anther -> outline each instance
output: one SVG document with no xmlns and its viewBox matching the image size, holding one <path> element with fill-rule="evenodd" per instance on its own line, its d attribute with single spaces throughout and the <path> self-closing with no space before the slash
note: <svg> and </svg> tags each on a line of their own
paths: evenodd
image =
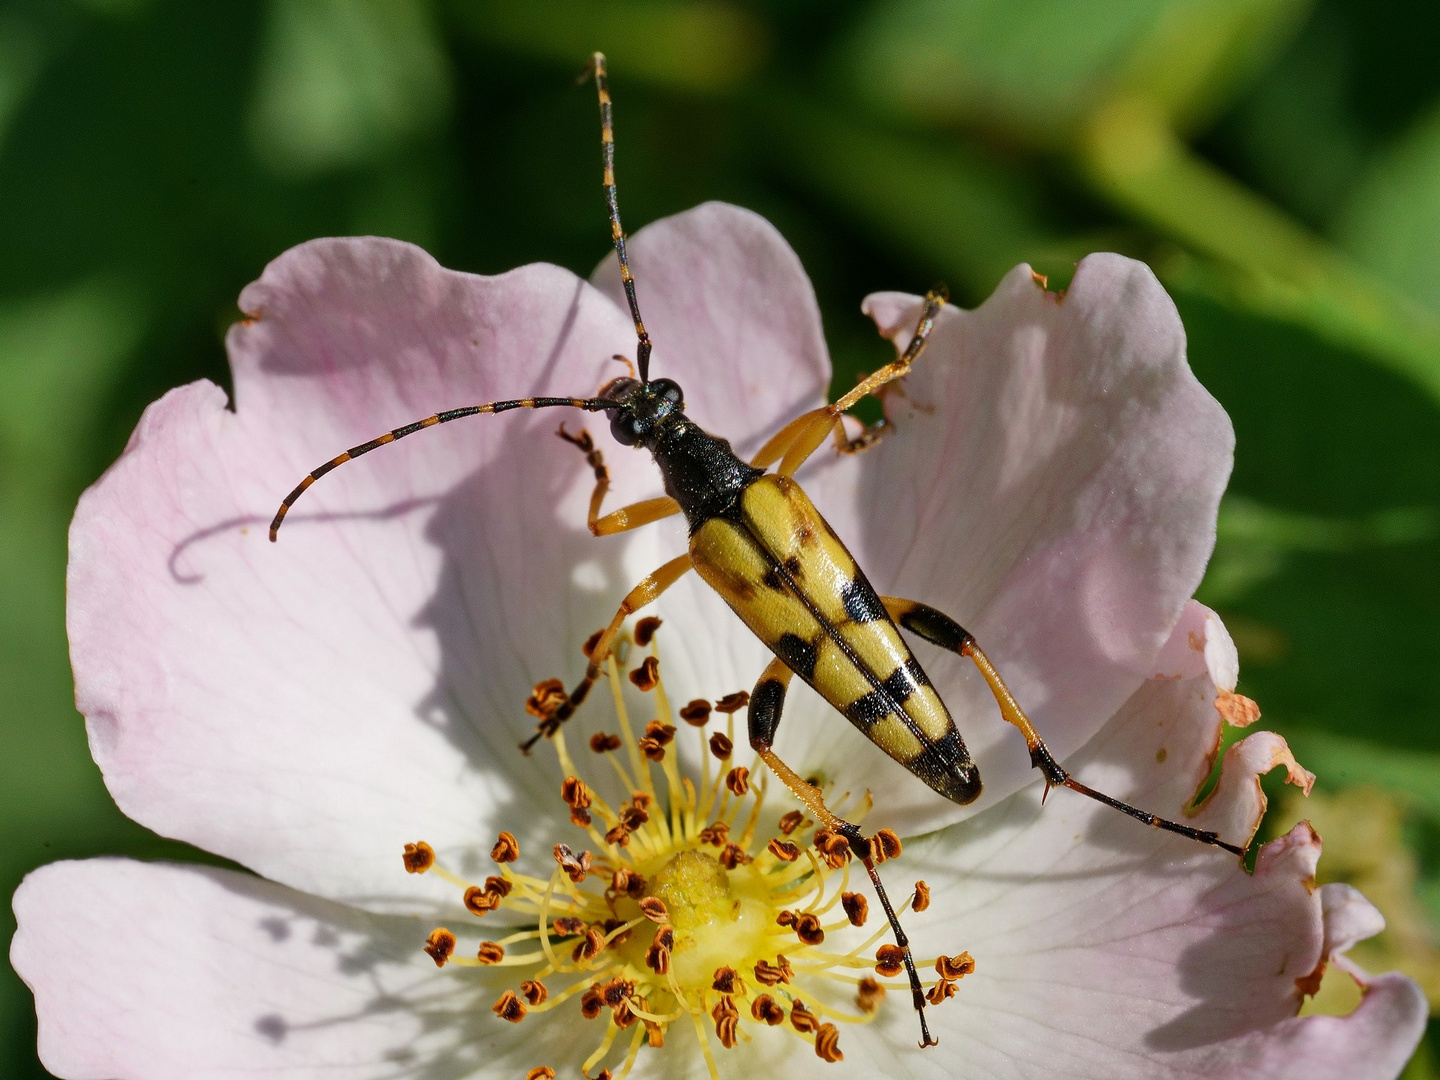
<svg viewBox="0 0 1440 1080">
<path fill-rule="evenodd" d="M 765 1023 L 770 1026 L 780 1025 L 787 1018 L 784 1010 L 771 995 L 762 993 L 756 997 L 751 1006 L 751 1014 L 754 1019 Z"/>
<path fill-rule="evenodd" d="M 618 750 L 623 744 L 620 736 L 614 734 L 596 733 L 589 740 L 590 749 L 596 753 L 603 753 Z"/>
<path fill-rule="evenodd" d="M 525 704 L 526 712 L 542 721 L 550 719 L 562 707 L 569 702 L 569 698 L 563 682 L 557 678 L 550 678 L 535 684 Z"/>
<path fill-rule="evenodd" d="M 782 927 L 791 927 L 795 925 L 797 918 L 796 912 L 786 909 L 782 909 L 776 916 L 775 922 Z"/>
<path fill-rule="evenodd" d="M 594 928 L 586 930 L 585 935 L 572 951 L 572 960 L 577 963 L 589 961 L 600 954 L 604 949 L 606 944 L 604 935 Z"/>
<path fill-rule="evenodd" d="M 800 1000 L 794 1000 L 790 1015 L 790 1021 L 795 1030 L 803 1034 L 813 1033 L 819 1025 L 815 1014 L 806 1008 Z"/>
<path fill-rule="evenodd" d="M 741 690 L 724 696 L 714 704 L 715 711 L 727 714 L 735 713 L 748 705 L 750 696 L 747 691 Z"/>
<path fill-rule="evenodd" d="M 875 969 L 878 974 L 888 977 L 898 975 L 904 968 L 904 950 L 894 944 L 884 944 L 877 949 Z"/>
<path fill-rule="evenodd" d="M 816 1032 L 815 1046 L 817 1055 L 826 1062 L 834 1063 L 843 1060 L 844 1056 L 838 1047 L 839 1030 L 834 1024 L 826 1023 L 821 1025 Z"/>
<path fill-rule="evenodd" d="M 456 946 L 456 937 L 448 928 L 440 927 L 431 932 L 422 950 L 433 959 L 437 967 L 443 967 L 453 953 Z"/>
<path fill-rule="evenodd" d="M 867 1014 L 875 1013 L 886 992 L 885 987 L 872 977 L 866 976 L 860 980 L 857 988 L 856 1001 L 857 1008 Z"/>
<path fill-rule="evenodd" d="M 700 842 L 708 844 L 717 848 L 721 848 L 728 842 L 729 824 L 721 819 L 698 831 L 697 838 Z"/>
<path fill-rule="evenodd" d="M 673 927 L 666 925 L 658 929 L 646 954 L 645 961 L 647 966 L 658 974 L 665 975 L 670 969 L 671 959 L 674 943 L 674 934 Z"/>
<path fill-rule="evenodd" d="M 865 924 L 868 914 L 868 901 L 863 895 L 853 892 L 843 892 L 841 898 L 842 906 L 852 926 L 860 927 Z"/>
<path fill-rule="evenodd" d="M 598 645 L 600 640 L 604 633 L 604 629 L 596 631 L 586 639 L 582 646 L 582 653 L 587 660 L 592 658 L 594 650 Z"/>
<path fill-rule="evenodd" d="M 670 919 L 666 905 L 659 897 L 647 896 L 639 901 L 639 907 L 642 914 L 649 920 L 658 924 L 668 923 Z"/>
<path fill-rule="evenodd" d="M 588 808 L 592 803 L 592 798 L 586 783 L 574 776 L 568 776 L 562 781 L 561 790 L 562 800 L 573 809 L 581 809 Z"/>
<path fill-rule="evenodd" d="M 562 916 L 554 920 L 553 927 L 556 934 L 561 937 L 577 935 L 586 932 L 587 926 L 584 920 L 573 916 Z"/>
<path fill-rule="evenodd" d="M 518 842 L 514 835 L 507 831 L 502 831 L 499 835 L 496 843 L 492 849 L 490 856 L 495 862 L 503 864 L 516 861 L 520 855 Z"/>
<path fill-rule="evenodd" d="M 490 965 L 500 963 L 505 957 L 505 948 L 497 942 L 489 941 L 482 941 L 478 947 L 477 958 L 482 964 Z"/>
<path fill-rule="evenodd" d="M 654 616 L 648 616 L 637 621 L 634 626 L 632 634 L 635 644 L 643 648 L 649 645 L 659 627 L 662 625 L 662 620 Z"/>
<path fill-rule="evenodd" d="M 656 720 L 650 722 L 645 729 L 645 737 L 653 739 L 660 745 L 667 745 L 673 740 L 676 730 L 674 726 Z"/>
<path fill-rule="evenodd" d="M 713 973 L 712 989 L 724 994 L 745 994 L 743 981 L 735 970 L 727 966 L 722 966 Z"/>
<path fill-rule="evenodd" d="M 722 1045 L 726 1048 L 733 1048 L 738 1040 L 738 1028 L 739 1016 L 731 998 L 726 996 L 721 998 L 719 1003 L 715 1006 L 711 1013 L 714 1020 L 716 1033 Z"/>
<path fill-rule="evenodd" d="M 621 809 L 619 813 L 620 822 L 632 831 L 637 830 L 651 819 L 647 809 L 632 804 Z"/>
<path fill-rule="evenodd" d="M 742 865 L 748 864 L 753 861 L 752 857 L 745 852 L 743 848 L 734 843 L 727 843 L 717 860 L 727 870 L 733 870 Z"/>
<path fill-rule="evenodd" d="M 604 833 L 605 842 L 621 847 L 628 847 L 632 830 L 623 823 L 618 823 Z"/>
<path fill-rule="evenodd" d="M 942 956 L 937 959 L 935 969 L 941 978 L 956 981 L 971 973 L 975 970 L 975 961 L 968 951 L 953 957 Z"/>
<path fill-rule="evenodd" d="M 510 881 L 502 877 L 491 875 L 486 878 L 484 886 L 485 892 L 494 894 L 502 898 L 508 896 L 514 887 Z"/>
<path fill-rule="evenodd" d="M 572 882 L 578 883 L 582 882 L 591 869 L 591 855 L 589 851 L 582 851 L 578 856 L 564 843 L 554 845 L 553 854 L 555 860 Z M 502 833 L 502 838 L 508 835 Z"/>
<path fill-rule="evenodd" d="M 434 865 L 436 857 L 433 848 L 423 840 L 415 843 L 407 843 L 404 848 L 403 859 L 405 870 L 409 873 L 424 873 Z"/>
<path fill-rule="evenodd" d="M 476 886 L 471 886 L 464 892 L 463 901 L 468 911 L 477 916 L 482 916 L 498 908 L 502 897 L 498 894 Z"/>
<path fill-rule="evenodd" d="M 824 940 L 825 936 L 818 917 L 814 913 L 806 912 L 797 916 L 794 926 L 795 933 L 804 944 L 815 946 L 821 944 Z"/>
<path fill-rule="evenodd" d="M 598 987 L 592 987 L 581 996 L 580 1003 L 582 1015 L 587 1019 L 595 1019 L 604 1007 L 604 1002 Z"/>
<path fill-rule="evenodd" d="M 630 868 L 622 867 L 615 871 L 612 877 L 612 888 L 615 893 L 629 896 L 636 899 L 643 895 L 646 887 L 645 878 Z"/>
<path fill-rule="evenodd" d="M 937 1006 L 956 994 L 956 983 L 951 980 L 941 977 L 926 995 L 926 999 L 933 1005 Z"/>
<path fill-rule="evenodd" d="M 877 865 L 900 855 L 902 850 L 901 842 L 897 834 L 889 829 L 881 829 L 875 833 L 872 839 L 872 845 L 874 852 L 874 860 Z"/>
<path fill-rule="evenodd" d="M 616 977 L 610 980 L 599 988 L 604 1004 L 613 1009 L 617 1008 L 632 996 L 634 989 L 634 982 Z"/>
<path fill-rule="evenodd" d="M 733 748 L 732 740 L 722 733 L 716 732 L 711 735 L 709 742 L 709 748 L 716 757 L 722 761 L 728 760 L 732 754 Z"/>
<path fill-rule="evenodd" d="M 822 828 L 815 833 L 814 844 L 821 856 L 823 862 L 831 869 L 841 869 L 850 858 L 850 843 L 844 836 Z"/>
<path fill-rule="evenodd" d="M 786 862 L 795 862 L 801 853 L 801 849 L 794 843 L 787 841 L 783 841 L 778 838 L 772 838 L 768 845 L 768 849 L 776 858 Z"/>
<path fill-rule="evenodd" d="M 654 689 L 659 683 L 659 661 L 657 657 L 652 655 L 645 658 L 641 665 L 629 673 L 629 680 L 642 691 L 648 692 Z"/>
<path fill-rule="evenodd" d="M 912 911 L 917 912 L 922 912 L 929 908 L 930 902 L 930 890 L 926 881 L 920 880 L 915 883 L 915 889 L 912 900 Z"/>
<path fill-rule="evenodd" d="M 745 796 L 749 789 L 749 769 L 743 766 L 738 766 L 731 769 L 727 774 L 725 783 L 728 790 L 737 797 Z"/>
<path fill-rule="evenodd" d="M 802 811 L 794 810 L 783 815 L 779 821 L 779 828 L 782 833 L 787 836 L 793 834 L 805 820 Z"/>
<path fill-rule="evenodd" d="M 773 986 L 783 982 L 788 984 L 793 977 L 793 970 L 784 955 L 780 954 L 776 957 L 776 962 L 772 964 L 762 959 L 756 962 L 754 969 L 755 977 L 762 985 Z"/>
<path fill-rule="evenodd" d="M 711 710 L 711 706 L 709 702 L 703 699 L 694 699 L 679 710 L 679 715 L 687 724 L 697 727 L 703 727 L 708 721 Z"/>
<path fill-rule="evenodd" d="M 554 1080 L 557 1074 L 554 1069 L 547 1066 L 541 1066 L 529 1070 L 526 1075 L 526 1080 Z"/>
<path fill-rule="evenodd" d="M 650 761 L 658 763 L 664 760 L 666 752 L 663 746 L 653 738 L 643 738 L 638 741 L 637 745 L 642 754 Z"/>
<path fill-rule="evenodd" d="M 513 991 L 507 989 L 492 1007 L 492 1011 L 501 1018 L 513 1023 L 519 1023 L 526 1015 L 528 1010 Z"/>
<path fill-rule="evenodd" d="M 538 1006 L 548 1000 L 549 992 L 544 983 L 537 980 L 525 980 L 520 985 L 520 993 L 531 1006 Z"/>
</svg>

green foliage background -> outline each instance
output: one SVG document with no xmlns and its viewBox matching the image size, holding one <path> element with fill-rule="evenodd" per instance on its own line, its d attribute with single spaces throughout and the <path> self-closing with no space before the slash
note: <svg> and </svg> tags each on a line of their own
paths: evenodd
<svg viewBox="0 0 1440 1080">
<path fill-rule="evenodd" d="M 169 858 L 203 857 L 125 821 L 108 800 L 72 704 L 63 624 L 65 531 L 77 494 L 115 458 L 144 405 L 171 386 L 203 376 L 228 384 L 221 338 L 240 288 L 283 248 L 321 234 L 381 233 L 420 242 L 448 266 L 488 273 L 543 259 L 586 273 L 606 251 L 593 94 L 572 81 L 593 48 L 611 55 L 623 203 L 630 228 L 706 199 L 729 199 L 767 214 L 796 246 L 818 289 L 841 386 L 886 355 L 857 306 L 865 292 L 948 281 L 959 302 L 974 303 L 1022 259 L 1063 283 L 1080 254 L 1111 248 L 1149 261 L 1181 306 L 1196 372 L 1234 417 L 1240 446 L 1216 558 L 1202 594 L 1236 632 L 1247 692 L 1331 792 L 1366 785 L 1399 810 L 1405 897 L 1430 949 L 1440 917 L 1440 102 L 1440 8 L 1427 0 L 688 0 L 268 0 L 10 0 L 0 5 L 0 816 L 0 894 L 46 860 L 114 852 Z M 7 967 L 0 975 L 0 1072 L 36 1077 L 32 999 Z M 1435 1028 L 1405 1075 L 1437 1076 Z"/>
</svg>

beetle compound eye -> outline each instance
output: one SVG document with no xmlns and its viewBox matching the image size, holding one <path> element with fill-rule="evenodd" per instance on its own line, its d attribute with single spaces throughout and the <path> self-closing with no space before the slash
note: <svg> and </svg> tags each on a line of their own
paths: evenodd
<svg viewBox="0 0 1440 1080">
<path fill-rule="evenodd" d="M 640 442 L 648 425 L 644 425 L 632 413 L 620 412 L 613 416 L 611 423 L 611 431 L 614 438 L 623 445 L 634 446 Z"/>
<path fill-rule="evenodd" d="M 655 380 L 650 384 L 653 391 L 661 401 L 674 406 L 681 406 L 683 402 L 683 392 L 680 386 L 673 380 L 663 378 Z"/>
</svg>

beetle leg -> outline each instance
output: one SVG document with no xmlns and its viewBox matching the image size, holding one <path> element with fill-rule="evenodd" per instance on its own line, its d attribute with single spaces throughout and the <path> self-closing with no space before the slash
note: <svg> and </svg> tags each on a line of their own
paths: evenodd
<svg viewBox="0 0 1440 1080">
<path fill-rule="evenodd" d="M 549 737 L 576 711 L 600 676 L 604 662 L 609 655 L 615 639 L 626 618 L 631 614 L 652 602 L 693 566 L 690 555 L 685 554 L 668 562 L 646 577 L 627 594 L 608 626 L 602 631 L 591 650 L 585 675 L 558 709 L 540 723 L 536 734 L 520 745 L 526 753 L 541 737 Z"/>
<path fill-rule="evenodd" d="M 583 429 L 576 435 L 571 435 L 562 424 L 557 432 L 558 436 L 583 452 L 594 473 L 595 483 L 589 506 L 587 524 L 594 536 L 610 535 L 634 529 L 680 512 L 679 504 L 668 496 L 639 501 L 602 516 L 599 512 L 610 485 L 609 473 L 601 451 L 597 448 L 588 432 Z"/>
<path fill-rule="evenodd" d="M 763 468 L 779 459 L 779 475 L 790 476 L 823 444 L 844 413 L 865 397 L 907 374 L 925 346 L 938 313 L 946 301 L 943 290 L 936 290 L 927 295 L 916 330 L 907 348 L 899 358 L 866 377 L 834 403 L 802 415 L 789 423 L 762 447 L 751 463 L 754 467 Z M 862 443 L 854 449 L 863 449 L 868 443 L 862 435 Z M 844 440 L 844 448 L 851 445 L 849 440 Z"/>
<path fill-rule="evenodd" d="M 1056 760 L 989 659 L 969 632 L 940 611 L 919 602 L 893 597 L 880 597 L 884 607 L 899 626 L 940 647 L 970 658 L 988 685 L 1000 709 L 1003 718 L 1017 728 L 1025 738 L 1033 766 L 1041 771 L 1046 783 L 1046 789 L 1063 786 L 1120 811 L 1150 826 L 1181 835 L 1201 843 L 1222 848 L 1242 857 L 1246 849 L 1221 840 L 1216 832 L 1197 829 L 1162 818 L 1116 799 L 1075 780 Z"/>
<path fill-rule="evenodd" d="M 816 820 L 833 832 L 845 837 L 852 853 L 862 861 L 888 920 L 897 945 L 901 949 L 922 1031 L 922 1047 L 936 1044 L 929 1032 L 924 1010 L 925 998 L 910 950 L 908 939 L 889 900 L 876 868 L 871 841 L 863 835 L 858 826 L 835 815 L 825 804 L 820 790 L 801 777 L 775 754 L 772 748 L 773 738 L 780 721 L 785 697 L 793 671 L 777 658 L 769 663 L 754 688 L 749 701 L 748 726 L 750 745 L 776 776 L 805 806 Z"/>
</svg>

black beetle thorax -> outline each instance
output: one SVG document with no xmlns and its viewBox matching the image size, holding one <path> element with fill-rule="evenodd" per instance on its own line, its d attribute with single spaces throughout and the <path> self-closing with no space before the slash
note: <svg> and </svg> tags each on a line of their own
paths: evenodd
<svg viewBox="0 0 1440 1080">
<path fill-rule="evenodd" d="M 729 515 L 734 511 L 745 488 L 763 473 L 735 456 L 728 440 L 708 434 L 677 409 L 660 424 L 649 446 L 662 475 L 666 493 L 677 501 L 685 514 L 691 532 L 711 518 Z"/>
</svg>

